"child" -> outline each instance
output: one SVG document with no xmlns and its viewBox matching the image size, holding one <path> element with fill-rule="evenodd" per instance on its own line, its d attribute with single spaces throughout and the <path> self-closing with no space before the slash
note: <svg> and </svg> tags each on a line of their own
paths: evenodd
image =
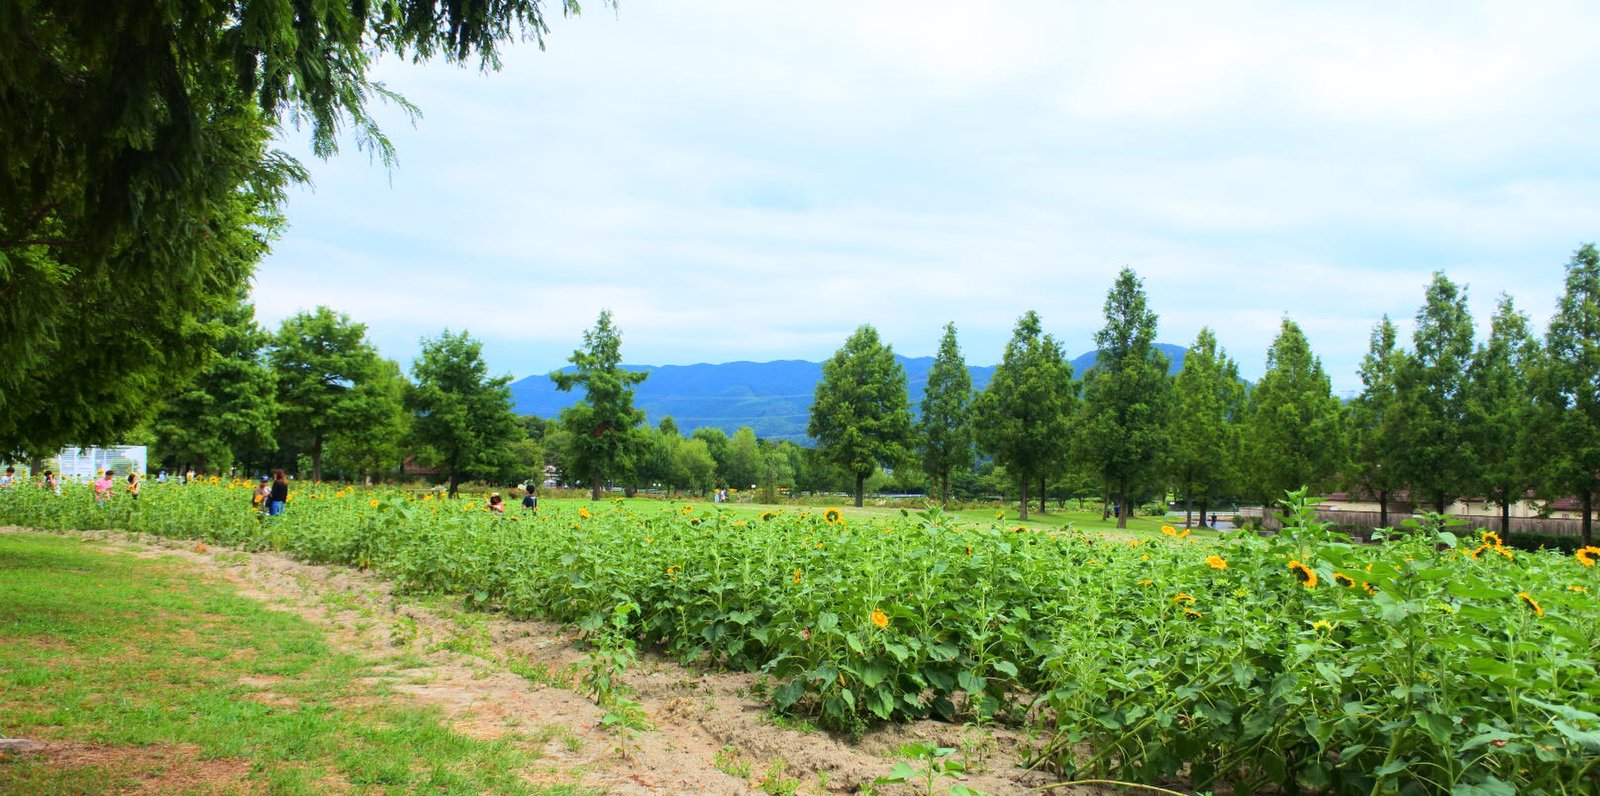
<svg viewBox="0 0 1600 796">
<path fill-rule="evenodd" d="M 138 500 L 140 489 L 140 485 L 137 473 L 130 472 L 127 479 L 127 490 L 131 499 Z"/>
<path fill-rule="evenodd" d="M 258 486 L 254 491 L 252 497 L 252 504 L 258 512 L 265 512 L 267 508 L 267 502 L 270 492 L 270 488 L 269 484 L 270 480 L 268 476 L 262 475 L 259 480 Z"/>
<path fill-rule="evenodd" d="M 529 483 L 527 495 L 523 499 L 521 503 L 524 509 L 530 512 L 536 512 L 538 504 L 538 498 L 533 485 Z"/>
<path fill-rule="evenodd" d="M 92 485 L 94 496 L 97 504 L 104 504 L 109 497 L 113 494 L 114 488 L 114 470 L 105 470 L 103 477 L 93 482 Z"/>
<path fill-rule="evenodd" d="M 487 507 L 489 511 L 497 516 L 504 515 L 505 507 L 502 496 L 497 492 L 491 494 L 489 498 Z"/>
</svg>

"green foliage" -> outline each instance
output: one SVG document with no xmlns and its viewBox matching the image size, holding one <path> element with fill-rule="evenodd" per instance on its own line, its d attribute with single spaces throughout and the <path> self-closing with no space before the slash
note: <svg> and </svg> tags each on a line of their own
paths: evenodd
<svg viewBox="0 0 1600 796">
<path fill-rule="evenodd" d="M 362 391 L 361 386 L 369 381 L 383 378 L 381 360 L 373 346 L 366 340 L 366 325 L 352 322 L 347 315 L 319 305 L 313 314 L 302 312 L 284 320 L 268 351 L 268 359 L 277 380 L 279 443 L 292 453 L 307 452 L 311 458 L 311 481 L 322 479 L 322 459 L 326 442 L 334 433 L 363 434 L 385 408 L 385 391 Z M 397 412 L 400 406 L 396 401 L 387 406 Z"/>
<path fill-rule="evenodd" d="M 449 493 L 453 496 L 463 479 L 511 470 L 507 465 L 508 445 L 521 429 L 511 401 L 508 376 L 490 378 L 481 351 L 481 343 L 468 337 L 465 331 L 454 336 L 446 329 L 438 338 L 423 341 L 421 353 L 411 368 L 416 383 L 406 401 L 415 413 L 412 437 L 428 451 L 427 459 L 441 467 L 449 482 Z"/>
<path fill-rule="evenodd" d="M 1440 513 L 1458 496 L 1472 487 L 1473 433 L 1468 427 L 1468 371 L 1473 355 L 1473 330 L 1464 292 L 1441 273 L 1435 273 L 1427 291 L 1425 305 L 1418 311 L 1413 338 L 1414 353 L 1399 371 L 1397 397 L 1404 422 L 1399 425 L 1397 453 L 1401 478 L 1410 486 L 1415 502 L 1426 500 Z"/>
<path fill-rule="evenodd" d="M 1504 519 L 1512 506 L 1522 501 L 1527 490 L 1536 484 L 1530 474 L 1536 472 L 1539 456 L 1531 447 L 1531 429 L 1536 425 L 1537 403 L 1529 379 L 1538 369 L 1542 357 L 1539 344 L 1531 333 L 1527 316 L 1516 309 L 1511 297 L 1502 295 L 1492 321 L 1489 337 L 1476 351 L 1469 369 L 1470 389 L 1467 402 L 1468 428 L 1472 435 L 1474 493 L 1501 505 Z M 1509 532 L 1508 520 L 1501 527 L 1502 534 Z"/>
<path fill-rule="evenodd" d="M 1600 491 L 1600 254 L 1593 244 L 1586 244 L 1575 253 L 1567 266 L 1564 290 L 1546 335 L 1544 364 L 1536 382 L 1542 408 L 1538 420 L 1539 449 L 1542 463 L 1539 474 L 1540 490 L 1546 497 L 1578 496 L 1583 510 L 1582 533 L 1584 545 L 1592 542 L 1592 517 L 1595 494 Z"/>
<path fill-rule="evenodd" d="M 1093 466 L 1113 498 L 1124 508 L 1132 505 L 1139 490 L 1151 480 L 1159 464 L 1158 451 L 1164 446 L 1170 399 L 1167 358 L 1155 347 L 1156 316 L 1148 307 L 1141 282 L 1130 268 L 1123 268 L 1104 302 L 1106 325 L 1094 336 L 1099 353 L 1098 365 L 1084 375 L 1084 407 L 1078 433 L 1079 458 Z M 1125 519 L 1131 512 L 1125 511 L 1119 516 Z"/>
<path fill-rule="evenodd" d="M 1244 405 L 1244 385 L 1239 379 L 1237 365 L 1218 345 L 1212 329 L 1204 327 L 1184 358 L 1183 369 L 1176 376 L 1167 463 L 1171 477 L 1181 488 L 1187 505 L 1200 504 L 1202 525 L 1211 503 L 1235 492 L 1241 476 L 1240 438 Z"/>
<path fill-rule="evenodd" d="M 1330 482 L 1342 461 L 1339 401 L 1332 395 L 1330 381 L 1297 324 L 1285 317 L 1278 336 L 1269 351 L 1264 375 L 1249 393 L 1244 442 L 1247 490 L 1265 504 L 1292 488 L 1310 484 L 1317 491 Z"/>
<path fill-rule="evenodd" d="M 1346 477 L 1352 486 L 1376 497 L 1380 504 L 1380 527 L 1388 526 L 1387 511 L 1390 494 L 1403 486 L 1404 456 L 1403 428 L 1407 418 L 1399 396 L 1401 374 L 1409 367 L 1407 354 L 1397 347 L 1397 332 L 1389 318 L 1385 315 L 1372 331 L 1368 352 L 1359 368 L 1364 390 L 1347 408 L 1344 415 L 1349 457 L 1344 469 Z"/>
<path fill-rule="evenodd" d="M 602 310 L 594 329 L 584 332 L 584 347 L 575 351 L 569 359 L 573 372 L 555 372 L 550 375 L 560 390 L 569 391 L 578 386 L 584 387 L 585 397 L 576 405 L 561 412 L 560 425 L 567 432 L 564 469 L 569 476 L 588 479 L 593 500 L 598 500 L 607 477 L 620 475 L 630 468 L 642 442 L 638 427 L 644 420 L 644 413 L 633 406 L 633 386 L 645 380 L 647 373 L 626 371 L 620 367 L 620 331 L 612 325 L 610 310 Z"/>
<path fill-rule="evenodd" d="M 893 467 L 907 458 L 911 441 L 911 422 L 905 373 L 895 358 L 891 346 L 881 343 L 875 328 L 863 324 L 823 366 L 823 377 L 817 386 L 808 426 L 808 434 L 817 440 L 822 456 L 855 477 L 855 505 L 862 506 L 864 483 L 880 467 Z"/>
<path fill-rule="evenodd" d="M 976 435 L 980 446 L 1017 479 L 1020 490 L 1020 518 L 1028 518 L 1028 487 L 1064 459 L 1070 440 L 1070 428 L 1077 400 L 1077 385 L 1063 352 L 1052 336 L 1043 333 L 1038 315 L 1031 310 L 1020 318 L 990 383 L 974 402 L 973 412 Z"/>
<path fill-rule="evenodd" d="M 927 381 L 916 431 L 924 471 L 935 480 L 941 501 L 948 504 L 951 499 L 950 475 L 953 471 L 970 469 L 974 459 L 974 435 L 972 425 L 972 387 L 971 376 L 960 351 L 954 324 L 948 323 Z"/>
<path fill-rule="evenodd" d="M 223 312 L 216 321 L 221 328 L 210 360 L 186 388 L 164 403 L 151 424 L 155 444 L 154 461 L 170 463 L 181 469 L 193 467 L 203 471 L 226 472 L 239 454 L 272 446 L 276 421 L 275 381 L 261 354 L 269 336 L 255 323 L 253 306 L 241 300 Z"/>
</svg>

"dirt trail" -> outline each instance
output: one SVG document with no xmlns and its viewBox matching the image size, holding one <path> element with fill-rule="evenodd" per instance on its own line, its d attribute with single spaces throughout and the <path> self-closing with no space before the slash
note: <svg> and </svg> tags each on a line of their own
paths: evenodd
<svg viewBox="0 0 1600 796">
<path fill-rule="evenodd" d="M 573 631 L 560 626 L 462 610 L 459 601 L 421 600 L 394 594 L 390 583 L 374 575 L 341 567 L 311 565 L 274 553 L 247 553 L 145 535 L 101 532 L 80 534 L 144 556 L 177 556 L 231 581 L 242 594 L 298 615 L 327 630 L 331 645 L 377 663 L 383 686 L 442 709 L 457 731 L 484 739 L 513 735 L 542 741 L 546 769 L 528 774 L 550 784 L 577 781 L 600 792 L 630 796 L 649 794 L 855 793 L 890 771 L 907 743 L 930 742 L 958 749 L 953 757 L 972 768 L 964 777 L 940 780 L 934 791 L 941 794 L 955 781 L 993 796 L 1034 792 L 1056 780 L 1016 765 L 1024 736 L 1004 729 L 975 729 L 928 721 L 873 730 L 857 745 L 824 732 L 774 724 L 762 700 L 752 695 L 756 676 L 693 669 L 645 652 L 623 675 L 653 729 L 634 731 L 601 728 L 603 710 L 576 690 L 577 679 L 586 661 Z M 902 786 L 876 786 L 879 794 L 922 793 Z M 1049 793 L 1095 796 L 1100 789 L 1072 788 Z M 275 699 L 270 683 L 254 683 L 267 703 Z"/>
</svg>

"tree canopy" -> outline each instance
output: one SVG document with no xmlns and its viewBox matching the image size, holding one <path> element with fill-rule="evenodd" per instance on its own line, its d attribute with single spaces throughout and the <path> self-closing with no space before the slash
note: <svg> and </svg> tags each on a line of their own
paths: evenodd
<svg viewBox="0 0 1600 796">
<path fill-rule="evenodd" d="M 917 425 L 917 439 L 924 470 L 938 485 L 941 500 L 947 504 L 950 499 L 950 475 L 954 470 L 971 468 L 974 456 L 974 443 L 971 412 L 973 398 L 971 376 L 960 351 L 954 324 L 948 323 L 929 374 L 921 406 L 921 415 Z"/>
<path fill-rule="evenodd" d="M 437 338 L 423 341 L 421 353 L 411 367 L 415 383 L 407 401 L 416 414 L 413 424 L 413 438 L 429 451 L 428 459 L 441 467 L 447 478 L 449 495 L 454 496 L 463 477 L 498 473 L 504 470 L 508 444 L 521 428 L 512 406 L 508 376 L 490 378 L 481 352 L 482 344 L 463 333 L 452 335 L 447 329 Z"/>
<path fill-rule="evenodd" d="M 644 413 L 633 406 L 633 386 L 645 380 L 649 373 L 622 370 L 620 350 L 621 333 L 612 323 L 610 310 L 602 310 L 594 328 L 584 333 L 583 347 L 574 351 L 569 360 L 573 367 L 570 372 L 560 371 L 550 374 L 558 389 L 568 392 L 581 385 L 586 393 L 580 403 L 561 411 L 560 424 L 568 434 L 567 473 L 589 479 L 592 500 L 599 500 L 606 478 L 619 475 L 628 470 L 640 444 L 636 429 L 644 420 Z"/>
<path fill-rule="evenodd" d="M 1211 328 L 1203 327 L 1183 358 L 1183 367 L 1176 377 L 1167 459 L 1172 477 L 1182 490 L 1187 505 L 1200 504 L 1201 525 L 1206 525 L 1208 509 L 1212 502 L 1235 493 L 1240 475 L 1239 446 L 1244 394 L 1236 363 L 1219 347 Z"/>
<path fill-rule="evenodd" d="M 1020 518 L 1028 519 L 1028 487 L 1041 478 L 1047 466 L 1060 462 L 1070 442 L 1070 427 L 1077 398 L 1077 386 L 1070 367 L 1055 340 L 1043 332 L 1039 316 L 1031 310 L 1020 317 L 992 379 L 976 400 L 973 411 L 979 445 L 1018 480 L 1020 495 Z"/>
<path fill-rule="evenodd" d="M 1576 496 L 1580 502 L 1582 542 L 1588 546 L 1592 541 L 1592 518 L 1596 493 L 1600 490 L 1600 253 L 1593 244 L 1586 244 L 1576 251 L 1567 266 L 1564 291 L 1547 330 L 1545 362 L 1537 382 L 1542 408 L 1545 444 L 1541 449 L 1541 491 L 1548 497 Z"/>
<path fill-rule="evenodd" d="M 358 391 L 359 386 L 376 376 L 381 358 L 366 338 L 366 325 L 355 323 L 345 314 L 320 305 L 313 313 L 302 312 L 283 320 L 267 354 L 276 380 L 279 405 L 279 441 L 291 449 L 311 455 L 311 480 L 321 481 L 324 446 L 331 435 L 341 431 L 359 433 L 371 417 L 371 395 Z"/>
<path fill-rule="evenodd" d="M 1265 373 L 1249 394 L 1246 426 L 1244 434 L 1244 460 L 1249 463 L 1246 486 L 1266 508 L 1275 504 L 1287 491 L 1308 487 L 1321 490 L 1334 475 L 1341 461 L 1342 439 L 1338 399 L 1332 395 L 1330 381 L 1298 325 L 1285 317 L 1279 333 L 1268 353 Z"/>
<path fill-rule="evenodd" d="M 863 324 L 849 337 L 842 348 L 823 364 L 821 381 L 817 384 L 807 432 L 818 441 L 822 456 L 855 477 L 855 506 L 862 506 L 865 480 L 881 467 L 893 467 L 907 458 L 911 441 L 911 420 L 906 376 L 891 347 L 881 342 L 875 328 Z"/>
</svg>

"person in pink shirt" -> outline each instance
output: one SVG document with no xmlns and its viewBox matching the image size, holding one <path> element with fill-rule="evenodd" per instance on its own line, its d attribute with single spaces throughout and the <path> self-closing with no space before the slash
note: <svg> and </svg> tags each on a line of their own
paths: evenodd
<svg viewBox="0 0 1600 796">
<path fill-rule="evenodd" d="M 114 476 L 114 471 L 108 469 L 101 478 L 93 482 L 92 486 L 96 502 L 103 504 L 111 495 L 115 487 Z"/>
</svg>

